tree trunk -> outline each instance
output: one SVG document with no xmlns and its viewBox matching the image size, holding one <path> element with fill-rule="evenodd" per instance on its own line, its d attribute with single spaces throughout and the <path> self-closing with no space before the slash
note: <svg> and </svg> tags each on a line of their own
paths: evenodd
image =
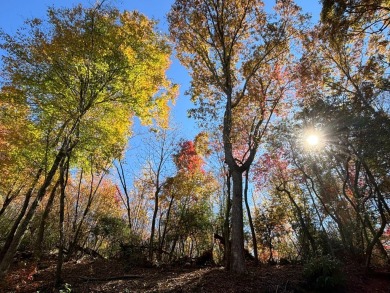
<svg viewBox="0 0 390 293">
<path fill-rule="evenodd" d="M 38 229 L 38 234 L 36 239 L 35 248 L 35 258 L 39 261 L 41 260 L 42 252 L 42 245 L 44 237 L 44 233 L 46 222 L 52 207 L 57 189 L 60 183 L 60 179 L 59 181 L 58 179 L 55 185 L 51 191 L 48 201 L 41 219 L 39 228 Z"/>
<path fill-rule="evenodd" d="M 126 207 L 128 222 L 129 229 L 131 232 L 132 228 L 130 204 L 130 197 L 127 189 L 127 185 L 123 167 L 122 163 L 119 159 L 119 169 L 116 164 L 115 167 L 120 180 L 122 188 L 123 188 L 126 198 L 125 202 L 122 198 L 122 200 Z"/>
<path fill-rule="evenodd" d="M 158 211 L 159 197 L 160 188 L 159 185 L 158 187 L 159 183 L 157 179 L 157 184 L 156 189 L 154 195 L 154 200 L 155 198 L 154 205 L 154 209 L 152 218 L 151 229 L 150 239 L 149 246 L 149 259 L 152 263 L 153 259 L 154 241 L 155 227 L 156 219 Z"/>
<path fill-rule="evenodd" d="M 227 188 L 226 197 L 226 207 L 224 224 L 224 228 L 223 235 L 225 240 L 224 247 L 224 257 L 225 265 L 226 269 L 230 270 L 230 246 L 231 248 L 230 241 L 230 224 L 231 202 L 231 174 L 229 170 L 227 176 L 226 181 Z"/>
<path fill-rule="evenodd" d="M 74 233 L 76 232 L 77 224 L 78 213 L 80 198 L 81 192 L 81 188 L 83 176 L 84 170 L 85 169 L 81 168 L 79 180 L 78 184 L 77 197 L 75 207 L 75 212 L 74 219 L 72 225 L 72 232 Z"/>
<path fill-rule="evenodd" d="M 20 211 L 18 216 L 14 222 L 14 223 L 10 231 L 7 236 L 6 241 L 2 248 L 0 252 L 0 268 L 4 258 L 8 251 L 14 239 L 15 235 L 20 223 L 22 220 L 28 208 L 28 206 L 32 196 L 32 194 L 43 170 L 44 169 L 39 169 L 33 182 L 29 190 L 27 191 L 23 205 Z M 0 270 L 0 274 L 1 276 L 1 272 Z"/>
<path fill-rule="evenodd" d="M 325 240 L 326 240 L 326 244 L 332 257 L 334 257 L 334 250 L 325 227 L 323 223 L 323 219 L 321 215 L 320 216 L 320 211 L 319 211 L 316 203 L 315 202 L 311 189 L 310 189 L 307 181 L 306 180 L 306 184 L 310 198 L 311 198 L 312 204 L 314 208 L 320 224 L 321 229 L 324 234 Z"/>
<path fill-rule="evenodd" d="M 24 185 L 23 185 L 20 187 L 15 191 L 13 189 L 14 185 L 8 192 L 3 202 L 2 206 L 0 210 L 0 218 L 4 213 L 7 208 L 10 204 L 20 193 L 24 187 Z M 15 186 L 15 183 L 14 184 Z"/>
<path fill-rule="evenodd" d="M 233 189 L 232 212 L 232 221 L 231 244 L 231 271 L 240 274 L 245 272 L 246 268 L 245 264 L 244 249 L 243 217 L 243 202 L 242 197 L 243 193 L 242 182 L 242 174 L 240 171 L 232 169 Z"/>
<path fill-rule="evenodd" d="M 377 232 L 374 236 L 372 240 L 368 245 L 366 249 L 366 269 L 368 269 L 370 265 L 373 249 L 376 243 L 378 243 L 378 246 L 383 248 L 379 250 L 384 253 L 384 257 L 388 259 L 386 260 L 389 261 L 389 258 L 386 251 L 383 246 L 380 240 L 381 235 L 382 236 L 387 223 L 387 220 L 383 209 L 382 202 L 378 200 L 378 207 L 380 212 L 381 218 L 381 225 L 378 231 Z"/>
<path fill-rule="evenodd" d="M 159 247 L 159 252 L 158 259 L 160 262 L 161 258 L 163 249 L 166 235 L 167 228 L 169 220 L 170 214 L 174 199 L 174 196 L 171 197 L 173 198 L 171 198 L 167 212 L 166 219 L 162 235 L 160 240 Z"/>
<path fill-rule="evenodd" d="M 255 266 L 256 265 L 258 264 L 258 257 L 257 242 L 255 230 L 252 218 L 249 204 L 248 199 L 248 182 L 249 168 L 246 172 L 245 177 L 245 181 L 244 196 L 246 209 L 252 237 L 252 241 L 254 253 Z"/>
<path fill-rule="evenodd" d="M 290 192 L 290 191 L 285 188 L 283 188 L 277 187 L 278 191 L 282 191 L 286 193 L 290 201 L 295 208 L 297 213 L 298 219 L 303 230 L 303 231 L 310 243 L 311 248 L 313 253 L 315 253 L 317 249 L 316 248 L 316 244 L 314 239 L 309 230 L 309 227 L 307 226 L 303 216 L 302 212 L 300 208 L 292 196 Z"/>
<path fill-rule="evenodd" d="M 4 255 L 0 263 L 0 279 L 4 279 L 5 276 L 22 239 L 25 232 L 26 231 L 31 220 L 35 214 L 36 209 L 39 205 L 40 202 L 46 193 L 47 189 L 51 183 L 54 176 L 59 166 L 65 155 L 64 148 L 61 148 L 54 161 L 52 166 L 40 188 L 39 189 L 36 197 L 24 219 L 18 227 L 12 240 L 8 248 L 4 251 Z M 68 142 L 64 141 L 64 146 L 66 146 Z"/>
<path fill-rule="evenodd" d="M 105 173 L 103 173 L 100 177 L 99 181 L 96 186 L 94 190 L 93 186 L 93 182 L 94 182 L 93 178 L 92 165 L 91 168 L 91 177 L 92 177 L 88 199 L 88 201 L 84 211 L 81 219 L 74 234 L 73 239 L 70 243 L 67 258 L 70 258 L 74 252 L 74 248 L 75 248 L 78 242 L 80 235 L 82 226 L 90 210 L 90 208 L 102 181 L 105 175 Z"/>
<path fill-rule="evenodd" d="M 64 233 L 64 220 L 65 198 L 65 190 L 67 183 L 68 179 L 69 165 L 69 155 L 65 161 L 60 168 L 60 185 L 61 189 L 60 198 L 59 233 L 60 237 L 59 238 L 59 249 L 57 262 L 56 275 L 56 287 L 58 287 L 63 283 L 62 276 L 62 268 L 64 257 L 65 240 Z"/>
</svg>

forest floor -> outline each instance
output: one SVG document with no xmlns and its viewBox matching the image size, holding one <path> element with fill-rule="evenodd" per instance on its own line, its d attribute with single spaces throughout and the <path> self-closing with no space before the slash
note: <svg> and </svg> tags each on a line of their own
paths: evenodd
<svg viewBox="0 0 390 293">
<path fill-rule="evenodd" d="M 268 266 L 254 266 L 248 265 L 248 273 L 238 276 L 229 273 L 221 267 L 166 266 L 158 268 L 143 268 L 139 267 L 129 268 L 118 260 L 96 260 L 88 258 L 77 261 L 70 261 L 64 264 L 63 277 L 66 286 L 60 291 L 54 289 L 55 260 L 48 260 L 37 269 L 34 263 L 27 261 L 21 261 L 11 267 L 10 272 L 0 288 L 0 292 L 132 292 L 221 292 L 225 293 L 232 292 L 316 292 L 308 290 L 303 277 L 301 265 Z M 344 267 L 346 286 L 338 292 L 359 292 L 390 293 L 390 271 L 378 271 L 365 274 L 363 268 L 352 264 Z"/>
</svg>

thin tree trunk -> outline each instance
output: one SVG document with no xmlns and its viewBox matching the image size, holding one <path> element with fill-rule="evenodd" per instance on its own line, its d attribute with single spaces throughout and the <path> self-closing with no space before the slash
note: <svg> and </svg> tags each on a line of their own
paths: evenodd
<svg viewBox="0 0 390 293">
<path fill-rule="evenodd" d="M 363 227 L 362 229 L 367 242 L 366 255 L 366 261 L 367 259 L 367 251 L 373 248 L 376 243 L 372 244 L 372 241 L 370 241 L 365 228 L 367 226 L 380 250 L 380 251 L 385 258 L 389 259 L 387 253 L 382 244 L 379 238 L 381 235 L 377 238 L 377 233 L 374 228 L 371 222 L 367 213 L 363 209 L 364 219 L 360 213 L 360 208 L 353 203 L 346 193 L 346 187 L 348 180 L 349 182 L 348 163 L 350 158 L 348 158 L 345 169 L 347 174 L 344 180 L 343 187 L 343 195 L 350 204 L 354 210 Z M 360 198 L 358 190 L 354 185 L 352 189 L 356 198 Z M 384 212 L 382 204 L 379 206 L 380 202 L 380 195 L 378 205 L 381 211 Z M 373 177 L 371 177 L 371 183 L 375 184 L 375 181 L 372 181 Z M 378 193 L 379 190 L 376 186 L 376 192 Z M 342 175 L 338 171 L 340 178 Z M 369 171 L 367 166 L 364 167 L 367 167 L 366 171 Z M 354 184 L 357 185 L 357 180 Z M 383 216 L 381 212 L 381 218 Z M 368 247 L 372 245 L 372 248 Z M 369 260 L 368 263 L 369 266 Z"/>
<path fill-rule="evenodd" d="M 62 276 L 62 269 L 64 257 L 65 240 L 64 233 L 64 219 L 65 199 L 65 195 L 66 197 L 65 191 L 68 179 L 69 167 L 69 162 L 70 158 L 68 156 L 65 162 L 60 167 L 60 185 L 61 189 L 60 198 L 59 233 L 59 249 L 57 262 L 56 275 L 56 287 L 59 287 L 63 283 Z"/>
<path fill-rule="evenodd" d="M 159 184 L 159 179 L 157 179 L 156 188 L 154 195 L 154 209 L 152 218 L 151 229 L 150 239 L 149 246 L 149 260 L 152 261 L 153 261 L 154 240 L 154 239 L 156 218 L 158 212 L 159 198 L 160 189 Z"/>
<path fill-rule="evenodd" d="M 75 233 L 77 225 L 77 221 L 78 215 L 79 204 L 81 192 L 81 188 L 83 176 L 84 170 L 85 169 L 81 168 L 79 181 L 78 185 L 77 196 L 75 207 L 75 212 L 74 219 L 72 225 L 72 232 Z"/>
<path fill-rule="evenodd" d="M 60 180 L 57 180 L 56 184 L 54 186 L 51 191 L 50 196 L 47 203 L 43 214 L 41 219 L 39 229 L 38 227 L 38 232 L 36 240 L 35 249 L 35 256 L 39 263 L 40 259 L 41 261 L 42 251 L 42 245 L 44 237 L 44 234 L 46 222 L 51 210 L 53 204 L 57 189 L 60 184 Z"/>
<path fill-rule="evenodd" d="M 269 249 L 270 253 L 268 261 L 268 263 L 271 263 L 273 260 L 273 251 L 272 236 L 271 237 L 272 233 L 272 229 L 269 228 L 271 227 L 266 227 L 268 228 L 268 232 L 267 232 L 269 236 Z"/>
<path fill-rule="evenodd" d="M 258 263 L 258 255 L 257 242 L 255 230 L 252 218 L 249 204 L 248 199 L 248 181 L 249 169 L 248 169 L 245 174 L 245 181 L 244 196 L 246 209 L 247 211 L 248 219 L 251 231 L 252 237 L 253 250 L 254 250 L 255 265 L 259 264 Z"/>
<path fill-rule="evenodd" d="M 316 203 L 315 202 L 312 192 L 309 187 L 308 184 L 307 180 L 306 182 L 305 182 L 308 189 L 308 192 L 310 196 L 312 203 L 316 213 L 322 230 L 326 239 L 326 243 L 331 254 L 331 256 L 335 257 L 334 256 L 334 251 L 330 240 L 327 232 L 323 223 L 323 220 L 321 216 Z"/>
<path fill-rule="evenodd" d="M 23 205 L 20 211 L 18 216 L 15 221 L 12 227 L 0 252 L 0 267 L 14 239 L 15 235 L 16 232 L 26 212 L 34 190 L 37 183 L 42 173 L 43 169 L 42 168 L 38 170 L 38 171 L 32 184 L 32 185 L 28 191 L 27 191 Z M 0 270 L 0 274 L 1 276 L 1 272 Z"/>
<path fill-rule="evenodd" d="M 115 165 L 116 170 L 118 175 L 123 189 L 125 193 L 126 199 L 125 204 L 127 213 L 128 223 L 128 225 L 131 232 L 132 228 L 131 216 L 130 205 L 130 200 L 129 193 L 128 193 L 126 180 L 122 163 L 119 159 L 119 164 L 120 168 L 119 168 Z"/>
<path fill-rule="evenodd" d="M 174 252 L 177 244 L 178 239 L 179 241 L 178 236 L 176 236 L 173 242 L 169 255 L 169 261 L 172 261 Z"/>
<path fill-rule="evenodd" d="M 91 181 L 90 191 L 88 199 L 87 205 L 84 211 L 81 219 L 77 227 L 76 231 L 70 244 L 67 257 L 70 258 L 72 255 L 74 251 L 75 246 L 76 246 L 80 236 L 82 226 L 88 214 L 93 201 L 104 177 L 105 173 L 103 173 L 100 178 L 98 183 L 94 190 L 93 187 L 93 179 Z M 91 168 L 91 172 L 92 178 L 93 178 L 92 170 L 92 166 Z"/>
<path fill-rule="evenodd" d="M 381 237 L 383 233 L 387 223 L 386 217 L 384 213 L 383 207 L 381 201 L 378 202 L 378 207 L 380 212 L 381 218 L 381 225 L 379 229 L 372 240 L 368 245 L 366 251 L 366 269 L 368 269 L 370 265 L 371 261 L 372 253 L 375 244 L 378 243 L 380 248 L 381 246 L 382 248 L 381 252 L 384 251 L 384 255 L 387 259 L 389 262 L 389 258 L 386 251 L 383 247 L 382 243 L 381 243 L 379 238 Z"/>
<path fill-rule="evenodd" d="M 230 224 L 231 202 L 231 174 L 229 170 L 228 173 L 226 177 L 226 184 L 227 188 L 226 197 L 226 206 L 224 224 L 224 228 L 223 235 L 225 240 L 224 249 L 224 257 L 225 265 L 226 269 L 230 270 L 230 249 L 231 245 L 230 238 Z"/>
<path fill-rule="evenodd" d="M 7 271 L 17 250 L 25 232 L 26 231 L 31 220 L 35 214 L 36 209 L 39 205 L 40 202 L 46 193 L 47 189 L 51 183 L 54 176 L 61 162 L 66 155 L 65 151 L 65 147 L 68 146 L 67 140 L 65 141 L 62 148 L 57 155 L 50 170 L 47 175 L 44 181 L 38 191 L 37 195 L 25 217 L 18 227 L 10 244 L 4 251 L 3 257 L 0 262 L 0 279 L 4 278 Z M 72 150 L 71 146 L 68 150 Z"/>
<path fill-rule="evenodd" d="M 170 213 L 174 199 L 174 197 L 173 195 L 170 201 L 169 206 L 170 207 L 168 207 L 166 219 L 163 231 L 160 242 L 159 247 L 159 256 L 161 259 L 161 255 L 163 250 L 166 234 L 168 224 L 170 215 Z"/>
<path fill-rule="evenodd" d="M 237 273 L 244 273 L 246 268 L 245 262 L 244 251 L 244 244 L 243 221 L 243 201 L 242 174 L 240 171 L 232 169 L 233 189 L 232 214 L 231 251 L 231 271 Z"/>
<path fill-rule="evenodd" d="M 299 221 L 304 232 L 304 233 L 309 241 L 312 249 L 312 252 L 315 253 L 316 251 L 316 246 L 315 241 L 310 232 L 307 226 L 303 217 L 301 209 L 295 201 L 290 192 L 284 186 L 283 188 L 277 187 L 278 191 L 282 191 L 286 193 L 291 202 L 295 208 L 297 212 Z"/>
<path fill-rule="evenodd" d="M 14 199 L 19 195 L 21 191 L 24 187 L 24 185 L 23 185 L 20 187 L 15 191 L 13 189 L 14 185 L 9 191 L 6 196 L 6 197 L 3 202 L 2 206 L 0 210 L 0 217 L 2 216 L 7 208 Z M 15 185 L 15 184 L 16 183 L 12 184 Z"/>
</svg>

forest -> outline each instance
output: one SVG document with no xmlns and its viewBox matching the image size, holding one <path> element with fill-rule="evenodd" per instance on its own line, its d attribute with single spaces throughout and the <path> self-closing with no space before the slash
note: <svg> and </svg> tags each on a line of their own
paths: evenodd
<svg viewBox="0 0 390 293">
<path fill-rule="evenodd" d="M 320 0 L 321 14 L 316 23 L 292 0 L 263 1 L 259 0 L 175 0 L 166 16 L 167 32 L 157 29 L 157 21 L 137 11 L 122 11 L 112 2 L 103 0 L 87 6 L 81 4 L 65 8 L 48 7 L 46 17 L 26 19 L 24 25 L 11 35 L 0 29 L 0 292 L 390 292 L 390 0 Z M 187 118 L 195 120 L 199 128 L 190 140 L 172 121 L 172 110 L 180 97 L 181 85 L 167 74 L 174 57 L 189 74 L 190 83 L 186 93 L 193 103 Z"/>
</svg>

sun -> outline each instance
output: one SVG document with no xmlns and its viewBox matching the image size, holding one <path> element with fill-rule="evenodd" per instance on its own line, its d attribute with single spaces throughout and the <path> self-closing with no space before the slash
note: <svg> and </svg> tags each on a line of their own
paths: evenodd
<svg viewBox="0 0 390 293">
<path fill-rule="evenodd" d="M 323 130 L 324 129 L 309 128 L 305 130 L 304 130 L 301 137 L 303 144 L 304 149 L 311 152 L 315 151 L 316 152 L 321 151 L 324 147 L 326 142 L 325 140 L 325 136 Z"/>
<path fill-rule="evenodd" d="M 320 140 L 319 136 L 315 134 L 310 134 L 306 139 L 307 144 L 314 147 L 315 146 L 317 146 L 319 144 Z"/>
</svg>

